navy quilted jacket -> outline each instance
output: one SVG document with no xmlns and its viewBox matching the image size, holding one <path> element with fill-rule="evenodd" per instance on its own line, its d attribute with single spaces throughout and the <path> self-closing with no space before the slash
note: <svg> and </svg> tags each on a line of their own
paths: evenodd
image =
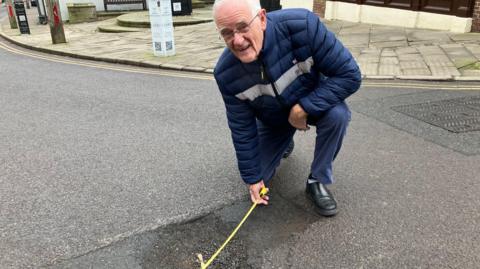
<svg viewBox="0 0 480 269">
<path fill-rule="evenodd" d="M 264 43 L 258 60 L 247 64 L 241 63 L 227 48 L 221 55 L 214 72 L 215 78 L 225 103 L 228 122 L 231 131 L 241 176 L 246 183 L 253 184 L 263 179 L 261 172 L 256 120 L 261 120 L 265 125 L 276 126 L 287 125 L 290 107 L 298 102 L 309 115 L 316 116 L 341 102 L 359 88 L 361 81 L 360 70 L 350 53 L 322 23 L 314 13 L 303 9 L 290 9 L 267 13 L 267 26 L 264 36 Z"/>
</svg>

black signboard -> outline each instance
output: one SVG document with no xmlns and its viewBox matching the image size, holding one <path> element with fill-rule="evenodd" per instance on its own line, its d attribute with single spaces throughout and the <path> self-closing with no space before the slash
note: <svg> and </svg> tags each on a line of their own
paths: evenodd
<svg viewBox="0 0 480 269">
<path fill-rule="evenodd" d="M 21 34 L 30 34 L 30 31 L 25 8 L 23 1 L 14 1 L 14 5 L 17 17 L 18 26 Z"/>
<path fill-rule="evenodd" d="M 278 10 L 282 9 L 282 6 L 280 4 L 280 0 L 260 0 L 261 7 L 265 9 L 266 9 L 267 12 Z"/>
<path fill-rule="evenodd" d="M 171 1 L 172 9 L 172 15 L 175 16 L 179 16 L 179 15 L 183 16 L 187 15 L 191 15 L 192 11 L 192 0 L 173 0 Z"/>
</svg>

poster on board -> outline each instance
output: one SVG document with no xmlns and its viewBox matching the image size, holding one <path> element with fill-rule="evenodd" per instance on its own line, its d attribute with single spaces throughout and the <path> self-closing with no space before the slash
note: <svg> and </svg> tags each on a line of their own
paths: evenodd
<svg viewBox="0 0 480 269">
<path fill-rule="evenodd" d="M 175 48 L 173 28 L 173 20 L 171 6 L 171 0 L 149 0 L 149 11 L 151 28 L 152 38 L 152 43 L 153 51 L 155 56 L 170 56 L 175 55 Z"/>
</svg>

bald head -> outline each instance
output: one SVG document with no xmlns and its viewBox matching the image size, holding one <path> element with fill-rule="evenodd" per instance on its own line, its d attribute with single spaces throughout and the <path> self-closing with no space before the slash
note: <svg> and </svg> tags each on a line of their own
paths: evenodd
<svg viewBox="0 0 480 269">
<path fill-rule="evenodd" d="M 242 8 L 247 7 L 251 12 L 253 16 L 261 10 L 261 6 L 259 0 L 215 0 L 215 2 L 213 6 L 213 17 L 215 20 L 217 11 L 223 6 L 226 5 L 232 8 Z"/>
<path fill-rule="evenodd" d="M 263 46 L 264 31 L 266 30 L 267 20 L 266 11 L 260 7 L 259 0 L 216 0 L 213 10 L 214 17 L 216 26 L 219 33 L 224 39 L 227 46 L 236 57 L 241 61 L 245 63 L 251 62 L 257 59 L 260 52 Z"/>
</svg>

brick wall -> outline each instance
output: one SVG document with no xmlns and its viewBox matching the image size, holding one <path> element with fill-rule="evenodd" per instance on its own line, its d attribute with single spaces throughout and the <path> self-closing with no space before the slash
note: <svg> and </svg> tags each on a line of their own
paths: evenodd
<svg viewBox="0 0 480 269">
<path fill-rule="evenodd" d="M 313 12 L 314 12 L 322 18 L 324 18 L 325 14 L 325 12 L 326 0 L 314 0 L 313 3 Z M 480 0 L 476 0 L 477 2 L 477 4 Z"/>
<path fill-rule="evenodd" d="M 480 32 L 480 0 L 475 0 L 475 4 L 472 19 L 472 32 Z"/>
</svg>

